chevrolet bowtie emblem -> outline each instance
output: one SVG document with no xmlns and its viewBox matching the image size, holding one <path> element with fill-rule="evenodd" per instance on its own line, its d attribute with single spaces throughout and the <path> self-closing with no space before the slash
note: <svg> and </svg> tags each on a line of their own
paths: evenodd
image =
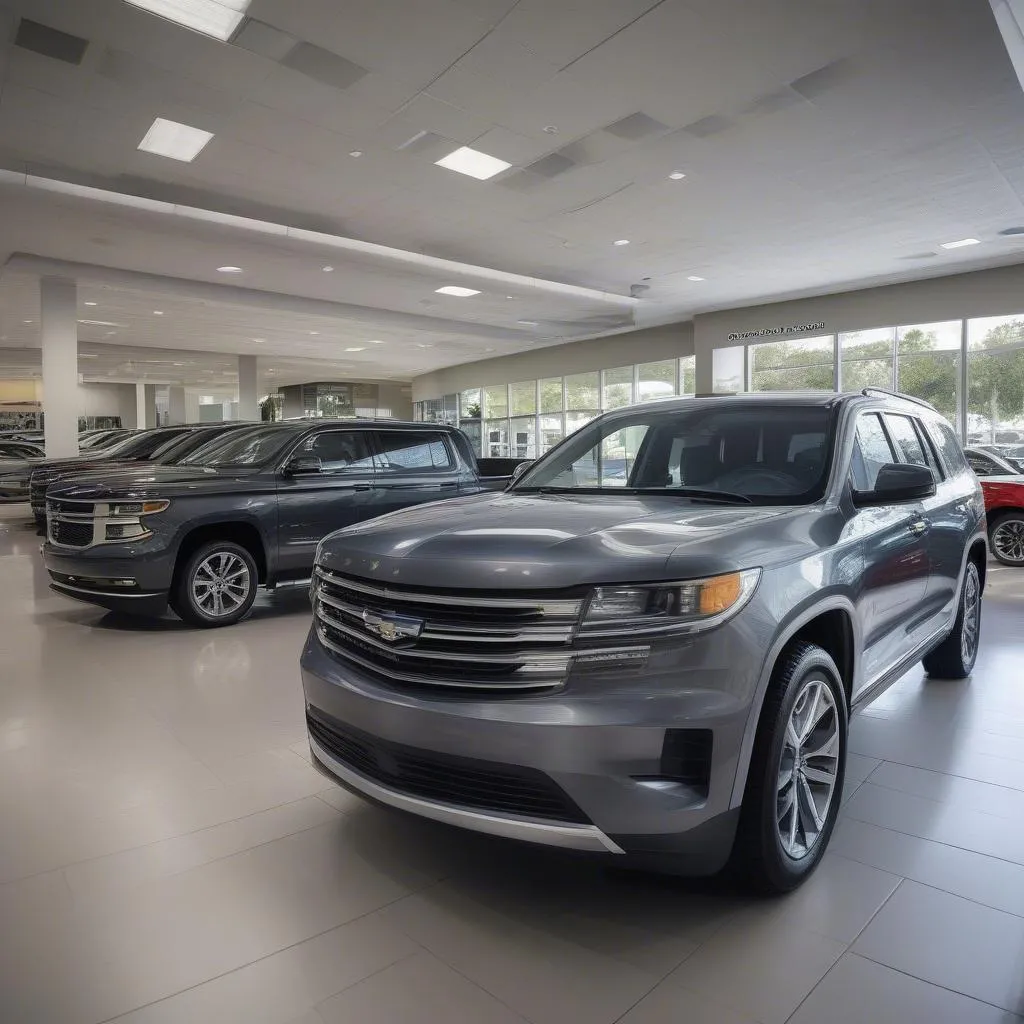
<svg viewBox="0 0 1024 1024">
<path fill-rule="evenodd" d="M 402 639 L 415 639 L 421 634 L 424 624 L 423 620 L 411 617 L 383 612 L 379 613 L 368 610 L 362 612 L 363 623 L 367 631 L 389 642 L 395 642 Z"/>
</svg>

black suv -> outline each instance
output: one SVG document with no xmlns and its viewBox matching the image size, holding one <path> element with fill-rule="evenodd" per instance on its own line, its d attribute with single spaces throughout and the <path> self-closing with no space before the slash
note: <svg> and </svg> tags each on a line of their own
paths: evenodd
<svg viewBox="0 0 1024 1024">
<path fill-rule="evenodd" d="M 414 423 L 344 420 L 269 424 L 235 432 L 182 458 L 174 465 L 149 464 L 144 470 L 125 470 L 109 475 L 92 472 L 73 483 L 48 488 L 46 499 L 47 537 L 43 556 L 55 590 L 112 609 L 153 616 L 162 614 L 169 604 L 184 619 L 199 626 L 223 626 L 236 622 L 248 613 L 260 584 L 271 589 L 309 582 L 318 542 L 331 531 L 405 507 L 483 490 L 468 438 L 455 428 Z"/>
<path fill-rule="evenodd" d="M 971 672 L 978 649 L 986 548 L 982 493 L 950 426 L 930 405 L 870 390 L 863 394 L 770 394 L 680 399 L 635 406 L 604 415 L 561 442 L 500 495 L 483 494 L 343 529 L 320 544 L 314 583 L 314 622 L 301 660 L 308 726 L 315 764 L 357 793 L 423 816 L 508 837 L 638 859 L 688 873 L 714 873 L 731 860 L 756 887 L 774 892 L 794 887 L 814 868 L 829 840 L 843 791 L 848 717 L 922 659 L 929 674 L 959 679 Z"/>
</svg>

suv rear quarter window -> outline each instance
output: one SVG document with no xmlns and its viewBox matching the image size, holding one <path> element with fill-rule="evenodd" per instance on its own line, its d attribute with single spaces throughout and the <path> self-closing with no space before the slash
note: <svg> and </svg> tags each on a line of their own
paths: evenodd
<svg viewBox="0 0 1024 1024">
<path fill-rule="evenodd" d="M 424 431 L 387 430 L 376 432 L 377 453 L 373 459 L 378 472 L 394 475 L 433 473 L 450 473 L 456 468 L 451 451 L 442 434 Z"/>
</svg>

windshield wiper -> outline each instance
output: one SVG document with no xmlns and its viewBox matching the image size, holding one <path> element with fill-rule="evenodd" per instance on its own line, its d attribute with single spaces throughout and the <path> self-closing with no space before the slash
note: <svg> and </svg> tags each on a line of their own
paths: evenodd
<svg viewBox="0 0 1024 1024">
<path fill-rule="evenodd" d="M 642 493 L 674 495 L 700 500 L 715 501 L 724 503 L 745 504 L 754 504 L 753 500 L 746 495 L 737 492 L 723 491 L 712 489 L 688 487 L 668 487 L 664 489 L 660 488 L 638 489 Z"/>
</svg>

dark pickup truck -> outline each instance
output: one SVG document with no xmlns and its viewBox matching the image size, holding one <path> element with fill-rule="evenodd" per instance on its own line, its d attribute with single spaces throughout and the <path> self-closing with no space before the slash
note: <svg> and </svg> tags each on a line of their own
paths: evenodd
<svg viewBox="0 0 1024 1024">
<path fill-rule="evenodd" d="M 206 446 L 172 466 L 158 465 L 87 477 L 48 489 L 46 501 L 47 535 L 43 556 L 55 591 L 114 610 L 159 617 L 169 605 L 184 620 L 206 628 L 233 624 L 248 614 L 260 585 L 272 589 L 308 583 L 320 540 L 334 530 L 413 505 L 483 491 L 505 483 L 481 479 L 468 438 L 454 427 L 413 423 L 344 420 L 269 424 L 231 435 L 218 444 Z"/>
</svg>

